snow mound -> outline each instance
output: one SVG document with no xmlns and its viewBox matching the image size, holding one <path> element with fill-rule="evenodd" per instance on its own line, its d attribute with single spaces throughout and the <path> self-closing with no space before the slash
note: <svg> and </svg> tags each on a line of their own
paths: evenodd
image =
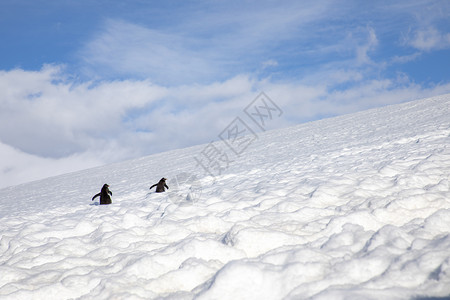
<svg viewBox="0 0 450 300">
<path fill-rule="evenodd" d="M 219 175 L 214 177 L 203 174 L 193 161 L 206 145 L 162 153 L 135 160 L 65 175 L 0 190 L 0 299 L 421 299 L 450 296 L 450 94 L 436 97 L 314 122 L 280 130 L 258 133 L 258 138 Z M 101 206 L 90 199 L 107 182 L 113 194 L 113 205 Z M 169 179 L 169 192 L 159 194 L 149 191 L 149 187 L 163 176 Z"/>
</svg>

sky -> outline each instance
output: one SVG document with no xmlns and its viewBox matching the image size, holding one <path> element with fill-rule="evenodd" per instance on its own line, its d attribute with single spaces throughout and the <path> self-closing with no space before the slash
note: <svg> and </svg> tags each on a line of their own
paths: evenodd
<svg viewBox="0 0 450 300">
<path fill-rule="evenodd" d="M 274 129 L 377 107 L 448 93 L 450 89 L 450 3 L 446 1 L 262 1 L 91 1 L 1 0 L 0 9 L 0 188 L 56 175 L 170 150 L 219 140 L 219 134 L 237 117 L 245 116 L 244 109 L 263 91 L 284 113 L 266 129 Z"/>
</svg>

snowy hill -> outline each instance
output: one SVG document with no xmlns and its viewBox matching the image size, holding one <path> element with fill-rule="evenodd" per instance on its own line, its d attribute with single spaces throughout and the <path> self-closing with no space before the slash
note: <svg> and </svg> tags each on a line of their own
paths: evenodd
<svg viewBox="0 0 450 300">
<path fill-rule="evenodd" d="M 309 123 L 290 128 L 262 133 L 239 155 L 230 156 L 219 176 L 206 175 L 195 161 L 208 145 L 167 152 L 135 160 L 61 176 L 0 190 L 0 299 L 327 299 L 421 299 L 450 296 L 450 94 Z M 90 199 L 107 182 L 113 194 L 113 205 L 101 206 Z M 148 188 L 163 176 L 168 178 L 169 192 L 158 194 Z M 218 141 L 212 145 L 224 151 L 225 143 Z"/>
</svg>

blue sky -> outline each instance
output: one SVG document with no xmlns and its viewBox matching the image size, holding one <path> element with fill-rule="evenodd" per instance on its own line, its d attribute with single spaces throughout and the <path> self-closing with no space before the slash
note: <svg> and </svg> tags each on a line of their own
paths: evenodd
<svg viewBox="0 0 450 300">
<path fill-rule="evenodd" d="M 5 186 L 103 164 L 217 140 L 217 136 L 262 90 L 286 111 L 282 119 L 272 124 L 272 128 L 280 128 L 318 119 L 450 92 L 450 1 L 160 1 L 88 1 L 2 0 L 0 5 L 0 153 L 5 159 L 0 164 L 0 182 Z"/>
</svg>

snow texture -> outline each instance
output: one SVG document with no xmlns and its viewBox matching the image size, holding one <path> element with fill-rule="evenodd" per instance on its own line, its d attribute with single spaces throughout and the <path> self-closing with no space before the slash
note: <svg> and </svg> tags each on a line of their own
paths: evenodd
<svg viewBox="0 0 450 300">
<path fill-rule="evenodd" d="M 258 138 L 218 176 L 208 176 L 195 167 L 194 159 L 206 145 L 172 151 L 121 163 L 60 176 L 0 190 L 0 299 L 443 299 L 450 295 L 450 94 L 313 122 L 285 129 L 258 133 Z M 101 206 L 90 199 L 107 182 L 113 194 L 111 206 Z M 195 173 L 196 196 L 188 194 L 190 182 L 183 180 L 174 185 L 176 176 Z M 168 178 L 169 192 L 156 194 L 148 189 L 162 177 Z M 222 147 L 224 142 L 217 141 L 215 145 Z"/>
</svg>

